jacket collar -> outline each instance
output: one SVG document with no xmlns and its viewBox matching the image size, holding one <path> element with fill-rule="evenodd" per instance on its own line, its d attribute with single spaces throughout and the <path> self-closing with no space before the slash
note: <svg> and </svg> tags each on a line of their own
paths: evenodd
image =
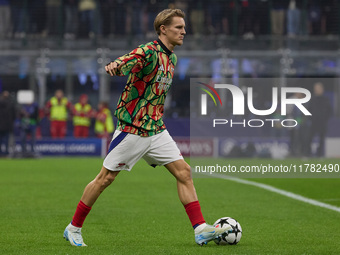
<svg viewBox="0 0 340 255">
<path fill-rule="evenodd" d="M 157 41 L 158 43 L 165 52 L 166 54 L 170 56 L 172 53 L 173 52 L 169 50 L 163 43 L 160 39 L 157 39 Z"/>
</svg>

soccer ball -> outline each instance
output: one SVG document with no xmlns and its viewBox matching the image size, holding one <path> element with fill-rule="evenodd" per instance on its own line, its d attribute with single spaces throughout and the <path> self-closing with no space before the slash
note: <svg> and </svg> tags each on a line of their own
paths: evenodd
<svg viewBox="0 0 340 255">
<path fill-rule="evenodd" d="M 240 240 L 242 236 L 242 230 L 241 226 L 238 221 L 230 217 L 224 217 L 219 219 L 214 223 L 214 227 L 217 228 L 221 228 L 224 224 L 228 224 L 233 228 L 230 230 L 225 232 L 214 240 L 215 243 L 219 245 L 226 245 L 228 244 L 233 245 L 237 244 Z"/>
</svg>

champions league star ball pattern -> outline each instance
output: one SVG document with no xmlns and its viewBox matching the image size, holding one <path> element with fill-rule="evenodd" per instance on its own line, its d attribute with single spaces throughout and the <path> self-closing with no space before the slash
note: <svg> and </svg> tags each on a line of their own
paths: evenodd
<svg viewBox="0 0 340 255">
<path fill-rule="evenodd" d="M 219 219 L 214 223 L 214 227 L 221 227 L 226 224 L 231 225 L 232 229 L 226 232 L 225 232 L 214 240 L 216 244 L 221 245 L 226 245 L 228 244 L 233 245 L 237 244 L 240 240 L 242 236 L 242 229 L 240 224 L 234 219 L 230 217 L 224 217 Z"/>
</svg>

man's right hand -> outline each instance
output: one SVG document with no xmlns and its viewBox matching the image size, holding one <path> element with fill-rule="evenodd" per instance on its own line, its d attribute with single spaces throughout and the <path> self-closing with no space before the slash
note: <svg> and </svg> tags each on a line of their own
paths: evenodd
<svg viewBox="0 0 340 255">
<path fill-rule="evenodd" d="M 106 72 L 112 76 L 117 75 L 119 75 L 121 67 L 126 63 L 122 62 L 119 66 L 117 62 L 113 61 L 114 62 L 111 62 L 105 66 L 105 68 Z"/>
</svg>

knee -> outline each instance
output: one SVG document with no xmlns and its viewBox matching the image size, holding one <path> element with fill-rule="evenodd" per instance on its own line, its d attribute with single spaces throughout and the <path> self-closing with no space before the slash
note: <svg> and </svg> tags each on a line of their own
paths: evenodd
<svg viewBox="0 0 340 255">
<path fill-rule="evenodd" d="M 105 174 L 99 174 L 95 180 L 101 187 L 105 189 L 107 187 L 114 181 L 118 173 L 109 171 Z"/>
<path fill-rule="evenodd" d="M 103 186 L 108 186 L 115 180 L 116 176 L 117 175 L 111 174 L 109 174 L 105 176 L 103 184 L 105 185 Z"/>
<path fill-rule="evenodd" d="M 177 180 L 183 183 L 191 183 L 192 181 L 191 173 L 191 169 L 189 165 L 187 164 L 186 164 L 179 173 L 177 177 Z"/>
</svg>

